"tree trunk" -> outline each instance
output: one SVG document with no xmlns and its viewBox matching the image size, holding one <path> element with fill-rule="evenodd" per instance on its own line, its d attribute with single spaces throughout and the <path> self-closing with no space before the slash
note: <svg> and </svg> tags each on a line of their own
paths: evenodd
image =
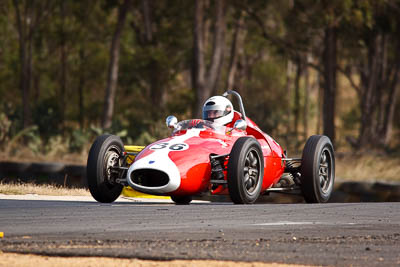
<svg viewBox="0 0 400 267">
<path fill-rule="evenodd" d="M 287 97 L 286 106 L 286 112 L 287 118 L 286 127 L 287 125 L 285 139 L 287 148 L 291 143 L 290 140 L 292 140 L 291 136 L 292 132 L 291 126 L 292 118 L 292 86 L 293 66 L 293 62 L 289 59 L 288 61 L 287 59 L 286 74 L 286 82 L 285 89 Z"/>
<path fill-rule="evenodd" d="M 375 132 L 375 137 L 379 145 L 386 147 L 390 144 L 392 133 L 392 128 L 395 109 L 397 102 L 397 97 L 399 90 L 398 82 L 400 73 L 400 40 L 390 40 L 386 34 L 383 34 L 381 41 L 381 56 L 379 56 L 381 66 L 380 70 L 378 94 L 379 99 L 378 122 Z M 396 45 L 393 46 L 394 53 L 392 57 L 392 65 L 389 61 L 389 42 Z"/>
<path fill-rule="evenodd" d="M 374 129 L 377 123 L 377 119 L 375 115 L 376 107 L 376 98 L 379 68 L 380 47 L 379 44 L 381 36 L 376 33 L 368 45 L 368 61 L 366 66 L 360 71 L 361 75 L 361 99 L 360 103 L 361 117 L 361 124 L 359 137 L 358 142 L 358 147 L 364 147 L 371 146 L 370 142 L 374 140 Z"/>
<path fill-rule="evenodd" d="M 295 82 L 294 107 L 293 112 L 294 116 L 293 127 L 294 132 L 294 136 L 298 143 L 299 136 L 298 135 L 298 127 L 300 119 L 300 81 L 302 73 L 302 66 L 301 59 L 297 59 L 296 70 Z"/>
<path fill-rule="evenodd" d="M 194 117 L 199 117 L 199 110 L 204 101 L 207 97 L 204 87 L 205 87 L 205 65 L 204 56 L 205 50 L 204 45 L 204 23 L 203 19 L 204 15 L 204 1 L 200 0 L 196 0 L 195 3 L 194 28 L 193 60 L 192 73 L 193 87 L 195 91 L 196 95 L 196 103 L 194 107 L 193 112 Z"/>
<path fill-rule="evenodd" d="M 322 76 L 320 72 L 317 72 L 317 85 L 318 89 L 317 104 L 317 126 L 316 126 L 318 134 L 322 132 L 322 123 L 323 105 L 323 100 L 322 102 L 323 96 L 323 92 L 324 82 Z"/>
<path fill-rule="evenodd" d="M 67 76 L 66 72 L 67 64 L 66 41 L 65 34 L 65 2 L 64 0 L 60 2 L 61 23 L 60 28 L 60 51 L 61 73 L 60 86 L 59 105 L 61 117 L 61 121 L 60 121 L 62 132 L 64 129 L 65 114 L 66 104 L 66 90 Z"/>
<path fill-rule="evenodd" d="M 205 54 L 204 31 L 204 0 L 196 0 L 195 3 L 194 30 L 194 37 L 193 54 L 194 60 L 192 70 L 192 79 L 196 97 L 196 101 L 193 112 L 194 117 L 201 117 L 202 106 L 207 98 L 210 97 L 212 91 L 215 87 L 217 83 L 222 64 L 224 43 L 224 34 L 226 25 L 225 20 L 225 1 L 222 0 L 215 2 L 215 19 L 213 41 L 213 46 L 211 58 L 211 62 L 207 69 L 204 58 Z"/>
<path fill-rule="evenodd" d="M 30 93 L 30 88 L 32 56 L 32 50 L 31 39 L 32 35 L 29 30 L 29 27 L 26 27 L 25 22 L 26 21 L 31 19 L 31 11 L 29 8 L 26 13 L 26 18 L 22 18 L 19 5 L 18 0 L 14 0 L 13 2 L 16 14 L 16 21 L 19 38 L 19 48 L 20 70 L 20 88 L 22 95 L 22 103 L 23 109 L 22 120 L 23 128 L 28 127 L 31 123 L 31 113 L 29 97 Z"/>
<path fill-rule="evenodd" d="M 226 10 L 225 9 L 226 5 L 224 0 L 221 0 L 216 2 L 215 12 L 216 16 L 214 27 L 213 45 L 212 50 L 213 52 L 211 58 L 211 62 L 209 67 L 207 71 L 207 77 L 206 84 L 208 92 L 215 90 L 215 88 L 218 82 L 222 66 L 223 58 L 224 54 L 225 38 L 225 30 L 226 26 L 225 19 L 225 14 Z M 203 104 L 206 99 L 205 98 L 201 106 Z"/>
<path fill-rule="evenodd" d="M 110 52 L 110 59 L 107 78 L 107 83 L 104 102 L 104 106 L 102 122 L 102 128 L 105 129 L 110 128 L 112 124 L 112 120 L 114 109 L 114 105 L 117 86 L 118 76 L 119 62 L 120 40 L 121 35 L 125 21 L 127 12 L 130 6 L 130 0 L 125 0 L 119 8 L 118 15 L 118 19 L 114 34 L 113 35 L 111 47 Z"/>
<path fill-rule="evenodd" d="M 244 22 L 243 10 L 238 13 L 238 18 L 235 25 L 234 36 L 233 34 L 231 49 L 230 54 L 230 58 L 228 70 L 228 75 L 227 80 L 226 89 L 239 89 L 235 87 L 235 77 L 237 68 L 238 56 L 238 55 L 242 49 L 243 42 L 242 29 Z"/>
<path fill-rule="evenodd" d="M 388 100 L 388 102 L 385 109 L 385 113 L 384 122 L 380 137 L 383 141 L 383 145 L 387 147 L 389 144 L 391 140 L 393 127 L 393 122 L 394 114 L 397 102 L 397 97 L 399 93 L 400 87 L 397 83 L 399 75 L 399 69 L 398 67 L 394 85 L 391 89 Z"/>
<path fill-rule="evenodd" d="M 85 70 L 86 66 L 85 65 L 85 50 L 83 44 L 82 45 L 79 51 L 80 64 L 79 79 L 78 89 L 79 95 L 79 118 L 80 128 L 83 129 L 84 127 L 84 122 L 85 118 L 84 113 L 85 115 L 84 104 L 84 89 L 86 81 L 86 77 Z"/>
<path fill-rule="evenodd" d="M 337 55 L 337 40 L 336 29 L 334 26 L 330 26 L 325 29 L 323 60 L 324 91 L 323 98 L 323 134 L 329 137 L 334 145 L 335 142 L 335 121 L 334 123 L 335 115 L 336 89 L 336 77 Z"/>
<path fill-rule="evenodd" d="M 304 134 L 303 136 L 305 141 L 308 137 L 308 123 L 309 109 L 309 105 L 310 85 L 310 81 L 308 64 L 309 60 L 309 55 L 307 55 L 306 59 L 306 63 L 307 63 L 304 69 L 304 98 L 303 117 L 303 121 Z"/>
<path fill-rule="evenodd" d="M 147 43 L 151 43 L 153 39 L 152 22 L 150 9 L 149 0 L 142 0 L 142 11 L 144 23 L 144 27 L 145 39 Z"/>
</svg>

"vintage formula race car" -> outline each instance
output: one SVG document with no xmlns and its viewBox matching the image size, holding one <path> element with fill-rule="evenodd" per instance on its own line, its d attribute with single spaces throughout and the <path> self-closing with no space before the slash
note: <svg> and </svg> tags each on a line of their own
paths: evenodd
<svg viewBox="0 0 400 267">
<path fill-rule="evenodd" d="M 235 204 L 250 204 L 255 202 L 261 194 L 276 192 L 302 194 L 307 203 L 321 203 L 329 201 L 333 188 L 335 175 L 335 161 L 333 145 L 327 136 L 313 135 L 307 140 L 301 158 L 288 158 L 280 145 L 246 116 L 241 97 L 237 92 L 229 90 L 223 96 L 234 95 L 238 100 L 240 112 L 234 111 L 233 127 L 223 126 L 210 121 L 197 119 L 178 122 L 174 116 L 169 116 L 166 121 L 168 127 L 174 129 L 171 136 L 153 143 L 145 147 L 125 146 L 119 137 L 112 135 L 102 135 L 97 138 L 90 149 L 87 164 L 88 187 L 93 197 L 99 202 L 110 203 L 118 198 L 124 186 L 128 186 L 140 192 L 156 195 L 170 196 L 176 204 L 189 204 L 193 197 L 207 192 L 213 195 L 228 194 Z"/>
</svg>

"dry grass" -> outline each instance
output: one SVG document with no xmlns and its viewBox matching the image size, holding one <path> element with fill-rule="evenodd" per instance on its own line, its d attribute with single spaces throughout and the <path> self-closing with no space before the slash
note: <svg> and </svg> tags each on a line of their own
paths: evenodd
<svg viewBox="0 0 400 267">
<path fill-rule="evenodd" d="M 344 155 L 336 158 L 336 177 L 342 180 L 357 181 L 393 181 L 400 182 L 400 157 L 393 157 L 378 155 Z"/>
<path fill-rule="evenodd" d="M 0 182 L 0 194 L 14 195 L 35 194 L 41 195 L 62 196 L 91 196 L 88 190 L 84 189 L 72 188 L 73 189 L 54 185 L 38 185 L 30 183 L 4 183 Z"/>
</svg>

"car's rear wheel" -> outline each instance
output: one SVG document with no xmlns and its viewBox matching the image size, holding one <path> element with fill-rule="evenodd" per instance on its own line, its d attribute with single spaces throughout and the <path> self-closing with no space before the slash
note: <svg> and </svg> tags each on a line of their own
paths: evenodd
<svg viewBox="0 0 400 267">
<path fill-rule="evenodd" d="M 106 203 L 110 203 L 116 200 L 121 194 L 123 187 L 121 184 L 116 183 L 119 174 L 118 170 L 113 169 L 112 167 L 121 166 L 121 154 L 124 150 L 123 144 L 120 138 L 116 136 L 107 134 L 97 137 L 90 149 L 87 164 L 87 177 L 88 187 L 91 194 L 98 202 Z"/>
<path fill-rule="evenodd" d="M 240 137 L 235 143 L 229 156 L 227 173 L 228 177 L 228 187 L 231 200 L 236 204 L 253 204 L 257 199 L 259 197 L 262 185 L 264 170 L 264 161 L 261 147 L 257 140 L 251 137 Z"/>
<path fill-rule="evenodd" d="M 192 202 L 192 197 L 190 196 L 171 196 L 171 198 L 176 204 L 181 205 L 185 205 L 190 204 L 191 200 Z"/>
<path fill-rule="evenodd" d="M 303 150 L 301 165 L 301 188 L 304 198 L 307 203 L 323 203 L 327 202 L 332 194 L 335 176 L 335 162 L 333 145 L 327 136 L 319 135 L 312 135 L 307 141 Z"/>
</svg>

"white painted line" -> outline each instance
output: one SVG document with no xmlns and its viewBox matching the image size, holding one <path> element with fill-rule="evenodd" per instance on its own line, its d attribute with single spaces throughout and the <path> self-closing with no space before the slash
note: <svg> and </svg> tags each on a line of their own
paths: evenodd
<svg viewBox="0 0 400 267">
<path fill-rule="evenodd" d="M 322 222 L 318 222 L 314 221 L 308 222 L 297 222 L 285 221 L 281 221 L 279 222 L 274 222 L 264 223 L 252 224 L 250 225 L 259 226 L 276 226 L 295 225 L 354 225 L 357 223 L 340 223 Z"/>
</svg>

